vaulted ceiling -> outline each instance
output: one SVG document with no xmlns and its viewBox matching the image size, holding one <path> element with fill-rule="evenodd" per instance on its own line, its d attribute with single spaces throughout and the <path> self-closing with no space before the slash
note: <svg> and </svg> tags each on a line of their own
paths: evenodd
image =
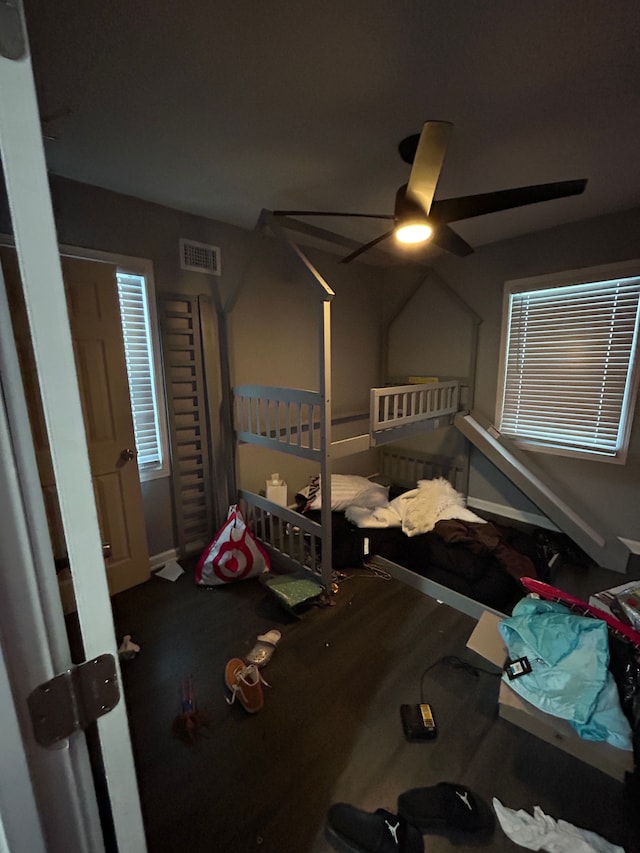
<svg viewBox="0 0 640 853">
<path fill-rule="evenodd" d="M 345 2 L 225 0 L 108 0 L 57 0 L 49 3 L 25 0 L 49 168 L 53 173 L 251 229 L 261 209 L 294 208 L 392 213 L 396 188 L 407 181 L 409 168 L 396 151 L 401 138 L 419 131 L 426 119 L 448 120 L 455 125 L 436 192 L 437 199 L 552 181 L 589 178 L 585 194 L 456 223 L 456 230 L 474 246 L 640 205 L 640 4 L 635 0 L 351 0 Z M 324 218 L 313 223 L 364 241 L 385 230 L 385 223 Z"/>
</svg>

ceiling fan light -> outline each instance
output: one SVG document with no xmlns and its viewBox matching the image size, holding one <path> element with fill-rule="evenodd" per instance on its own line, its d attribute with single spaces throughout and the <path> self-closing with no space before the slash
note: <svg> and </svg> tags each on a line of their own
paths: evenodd
<svg viewBox="0 0 640 853">
<path fill-rule="evenodd" d="M 424 222 L 418 222 L 413 221 L 399 224 L 395 230 L 395 236 L 398 241 L 405 244 L 415 244 L 425 242 L 432 236 L 433 230 L 431 226 Z"/>
</svg>

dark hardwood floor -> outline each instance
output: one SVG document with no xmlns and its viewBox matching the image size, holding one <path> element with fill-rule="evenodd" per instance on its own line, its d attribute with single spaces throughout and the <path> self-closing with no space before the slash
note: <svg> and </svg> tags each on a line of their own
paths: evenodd
<svg viewBox="0 0 640 853">
<path fill-rule="evenodd" d="M 331 802 L 345 801 L 371 812 L 381 806 L 395 812 L 398 794 L 409 788 L 449 781 L 464 783 L 490 802 L 493 795 L 512 809 L 541 807 L 552 816 L 597 832 L 632 853 L 640 848 L 634 796 L 631 789 L 497 717 L 498 676 L 486 674 L 477 676 L 438 660 L 455 655 L 482 667 L 488 664 L 464 647 L 474 625 L 474 620 L 395 581 L 371 577 L 365 570 L 348 574 L 335 597 L 335 606 L 309 609 L 300 620 L 289 615 L 256 579 L 214 590 L 195 587 L 191 571 L 174 583 L 155 578 L 112 599 L 118 638 L 129 633 L 141 647 L 139 655 L 121 665 L 150 853 L 219 851 L 223 853 L 324 853 L 332 849 L 323 837 L 324 816 Z M 227 705 L 222 673 L 228 658 L 248 653 L 258 634 L 274 627 L 283 636 L 263 673 L 268 683 L 263 711 L 251 717 L 239 704 Z M 425 668 L 437 663 L 423 678 L 425 697 L 433 706 L 440 732 L 434 742 L 410 743 L 403 738 L 399 713 L 400 703 L 420 701 L 420 681 Z M 172 735 L 171 723 L 180 710 L 179 682 L 192 675 L 198 704 L 210 713 L 210 725 L 192 747 Z M 472 850 L 478 847 L 476 840 L 427 835 L 425 851 Z M 486 849 L 501 851 L 521 850 L 497 828 Z"/>
</svg>

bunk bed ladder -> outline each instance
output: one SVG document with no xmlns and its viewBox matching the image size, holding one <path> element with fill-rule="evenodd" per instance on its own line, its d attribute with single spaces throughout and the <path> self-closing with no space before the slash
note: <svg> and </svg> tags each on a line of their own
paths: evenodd
<svg viewBox="0 0 640 853">
<path fill-rule="evenodd" d="M 212 485 L 207 427 L 207 396 L 202 354 L 198 296 L 162 294 L 160 298 L 160 312 L 167 401 L 169 418 L 172 462 L 172 475 L 178 545 L 181 556 L 200 552 L 211 539 L 214 527 Z"/>
</svg>

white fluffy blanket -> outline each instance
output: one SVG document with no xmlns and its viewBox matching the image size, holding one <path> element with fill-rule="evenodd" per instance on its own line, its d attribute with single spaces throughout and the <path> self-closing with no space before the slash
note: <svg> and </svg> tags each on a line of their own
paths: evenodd
<svg viewBox="0 0 640 853">
<path fill-rule="evenodd" d="M 431 480 L 420 480 L 417 484 L 417 488 L 402 494 L 388 505 L 369 509 L 351 506 L 346 509 L 345 514 L 348 519 L 359 527 L 402 527 L 403 532 L 410 537 L 429 532 L 439 520 L 456 518 L 468 521 L 481 522 L 485 521 L 466 508 L 464 498 L 444 477 Z"/>
</svg>

